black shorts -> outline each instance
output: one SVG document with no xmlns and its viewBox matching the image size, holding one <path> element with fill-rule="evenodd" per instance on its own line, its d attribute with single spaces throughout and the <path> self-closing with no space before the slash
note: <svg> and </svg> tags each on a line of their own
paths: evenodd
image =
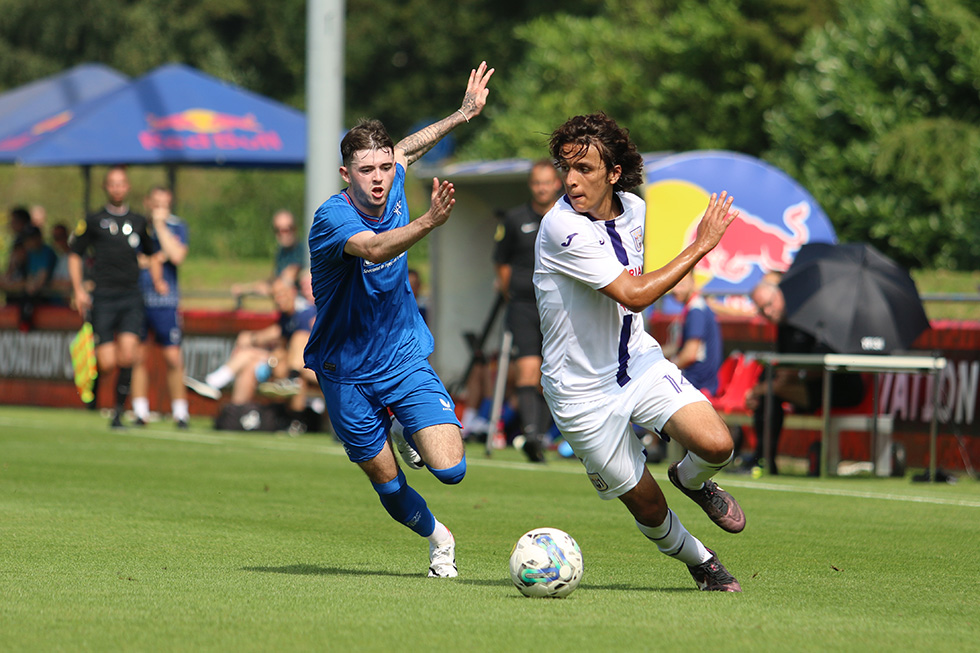
<svg viewBox="0 0 980 653">
<path fill-rule="evenodd" d="M 120 333 L 131 333 L 138 336 L 144 323 L 144 307 L 142 297 L 138 290 L 128 293 L 97 294 L 93 296 L 93 303 L 90 315 L 95 339 L 96 346 L 114 341 L 116 335 Z"/>
<path fill-rule="evenodd" d="M 509 304 L 505 322 L 507 329 L 513 334 L 513 342 L 512 351 L 515 358 L 530 356 L 541 357 L 542 342 L 539 316 L 535 302 L 514 301 Z"/>
</svg>

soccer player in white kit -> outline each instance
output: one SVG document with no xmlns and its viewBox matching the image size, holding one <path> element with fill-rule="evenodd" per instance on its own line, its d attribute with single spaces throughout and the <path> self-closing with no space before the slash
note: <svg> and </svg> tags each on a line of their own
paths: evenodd
<svg viewBox="0 0 980 653">
<path fill-rule="evenodd" d="M 744 529 L 745 517 L 736 500 L 710 479 L 733 458 L 733 442 L 726 426 L 702 393 L 685 380 L 678 368 L 664 357 L 659 343 L 643 329 L 642 311 L 671 289 L 717 244 L 737 213 L 730 210 L 734 198 L 712 194 L 693 243 L 661 269 L 643 273 L 645 202 L 627 191 L 641 184 L 642 159 L 625 130 L 603 112 L 569 119 L 551 135 L 550 150 L 562 174 L 566 193 L 543 218 L 536 243 L 534 284 L 543 337 L 543 393 L 558 427 L 584 466 L 601 499 L 619 498 L 634 516 L 638 529 L 665 554 L 686 563 L 700 590 L 741 591 L 738 581 L 723 567 L 714 553 L 688 532 L 668 506 L 665 497 L 646 466 L 646 456 L 630 422 L 677 440 L 689 453 L 667 470 L 671 482 L 698 504 L 718 526 L 732 533 Z"/>
</svg>

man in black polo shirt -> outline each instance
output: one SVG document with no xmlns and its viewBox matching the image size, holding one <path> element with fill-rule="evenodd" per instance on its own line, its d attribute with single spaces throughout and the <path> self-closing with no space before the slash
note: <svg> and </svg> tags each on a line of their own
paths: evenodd
<svg viewBox="0 0 980 653">
<path fill-rule="evenodd" d="M 518 399 L 518 411 L 525 440 L 523 450 L 531 462 L 544 462 L 544 439 L 550 426 L 551 418 L 540 389 L 542 339 L 533 284 L 535 240 L 542 217 L 554 204 L 562 190 L 562 182 L 552 162 L 548 160 L 540 160 L 532 166 L 528 182 L 532 200 L 506 212 L 497 230 L 494 256 L 498 289 L 508 302 L 506 327 L 513 335 L 514 362 L 516 370 L 515 388 Z"/>
<path fill-rule="evenodd" d="M 107 171 L 103 185 L 108 201 L 103 209 L 78 222 L 71 239 L 68 265 L 77 309 L 82 318 L 91 322 L 94 331 L 99 372 L 104 378 L 118 368 L 115 397 L 115 412 L 111 428 L 122 428 L 121 416 L 130 391 L 132 368 L 139 343 L 139 335 L 144 317 L 144 307 L 138 283 L 139 268 L 138 253 L 149 255 L 154 252 L 145 217 L 131 211 L 127 201 L 130 185 L 124 167 L 116 166 Z M 90 248 L 93 258 L 92 279 L 96 286 L 90 296 L 83 284 L 83 257 Z M 160 264 L 156 257 L 151 257 L 151 276 L 161 280 Z"/>
</svg>

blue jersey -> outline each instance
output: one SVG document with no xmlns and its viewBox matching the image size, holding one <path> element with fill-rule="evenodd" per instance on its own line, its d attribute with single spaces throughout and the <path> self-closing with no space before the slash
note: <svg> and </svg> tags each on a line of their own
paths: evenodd
<svg viewBox="0 0 980 653">
<path fill-rule="evenodd" d="M 714 394 L 718 387 L 718 371 L 724 358 L 723 343 L 719 325 L 713 313 L 702 296 L 697 296 L 685 307 L 683 325 L 682 344 L 692 339 L 699 339 L 702 344 L 697 359 L 681 372 L 696 387 Z"/>
<path fill-rule="evenodd" d="M 316 314 L 316 308 L 303 298 L 297 298 L 294 312 L 290 314 L 281 313 L 278 320 L 281 330 L 281 337 L 287 341 L 298 331 L 309 331 L 311 322 Z"/>
<path fill-rule="evenodd" d="M 331 197 L 316 211 L 309 235 L 312 285 L 318 314 L 305 351 L 306 366 L 334 382 L 356 383 L 386 379 L 399 372 L 403 367 L 425 360 L 433 351 L 434 341 L 420 313 L 408 280 L 407 254 L 403 253 L 391 260 L 376 264 L 344 253 L 345 244 L 355 234 L 366 231 L 384 232 L 409 224 L 409 215 L 404 188 L 405 170 L 399 163 L 383 215 L 377 218 L 360 213 L 345 191 Z"/>
<path fill-rule="evenodd" d="M 177 308 L 179 304 L 178 274 L 176 266 L 168 260 L 163 265 L 163 279 L 168 284 L 169 290 L 166 295 L 156 293 L 149 270 L 140 268 L 139 283 L 145 306 L 152 308 L 156 307 Z M 176 216 L 172 215 L 166 219 L 166 225 L 177 240 L 187 246 L 188 238 L 188 230 L 185 222 Z M 161 251 L 159 239 L 156 233 L 151 231 L 151 235 L 154 251 Z"/>
</svg>

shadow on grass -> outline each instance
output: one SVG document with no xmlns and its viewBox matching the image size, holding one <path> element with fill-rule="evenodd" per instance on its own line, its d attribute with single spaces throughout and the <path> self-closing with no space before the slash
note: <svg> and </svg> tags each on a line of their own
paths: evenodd
<svg viewBox="0 0 980 653">
<path fill-rule="evenodd" d="M 310 564 L 296 564 L 284 566 L 243 567 L 241 571 L 293 575 L 326 576 L 381 576 L 411 578 L 418 578 L 423 576 L 419 573 L 402 573 L 390 571 L 384 571 L 348 568 L 326 567 Z M 661 593 L 684 592 L 694 592 L 699 591 L 694 587 L 638 587 L 633 585 L 621 584 L 598 585 L 594 584 L 583 584 L 579 587 L 590 590 L 629 591 L 656 592 Z M 507 579 L 494 580 L 458 578 L 454 582 L 462 584 L 495 587 L 509 587 L 514 584 Z M 525 598 L 518 594 L 514 598 Z"/>
</svg>

